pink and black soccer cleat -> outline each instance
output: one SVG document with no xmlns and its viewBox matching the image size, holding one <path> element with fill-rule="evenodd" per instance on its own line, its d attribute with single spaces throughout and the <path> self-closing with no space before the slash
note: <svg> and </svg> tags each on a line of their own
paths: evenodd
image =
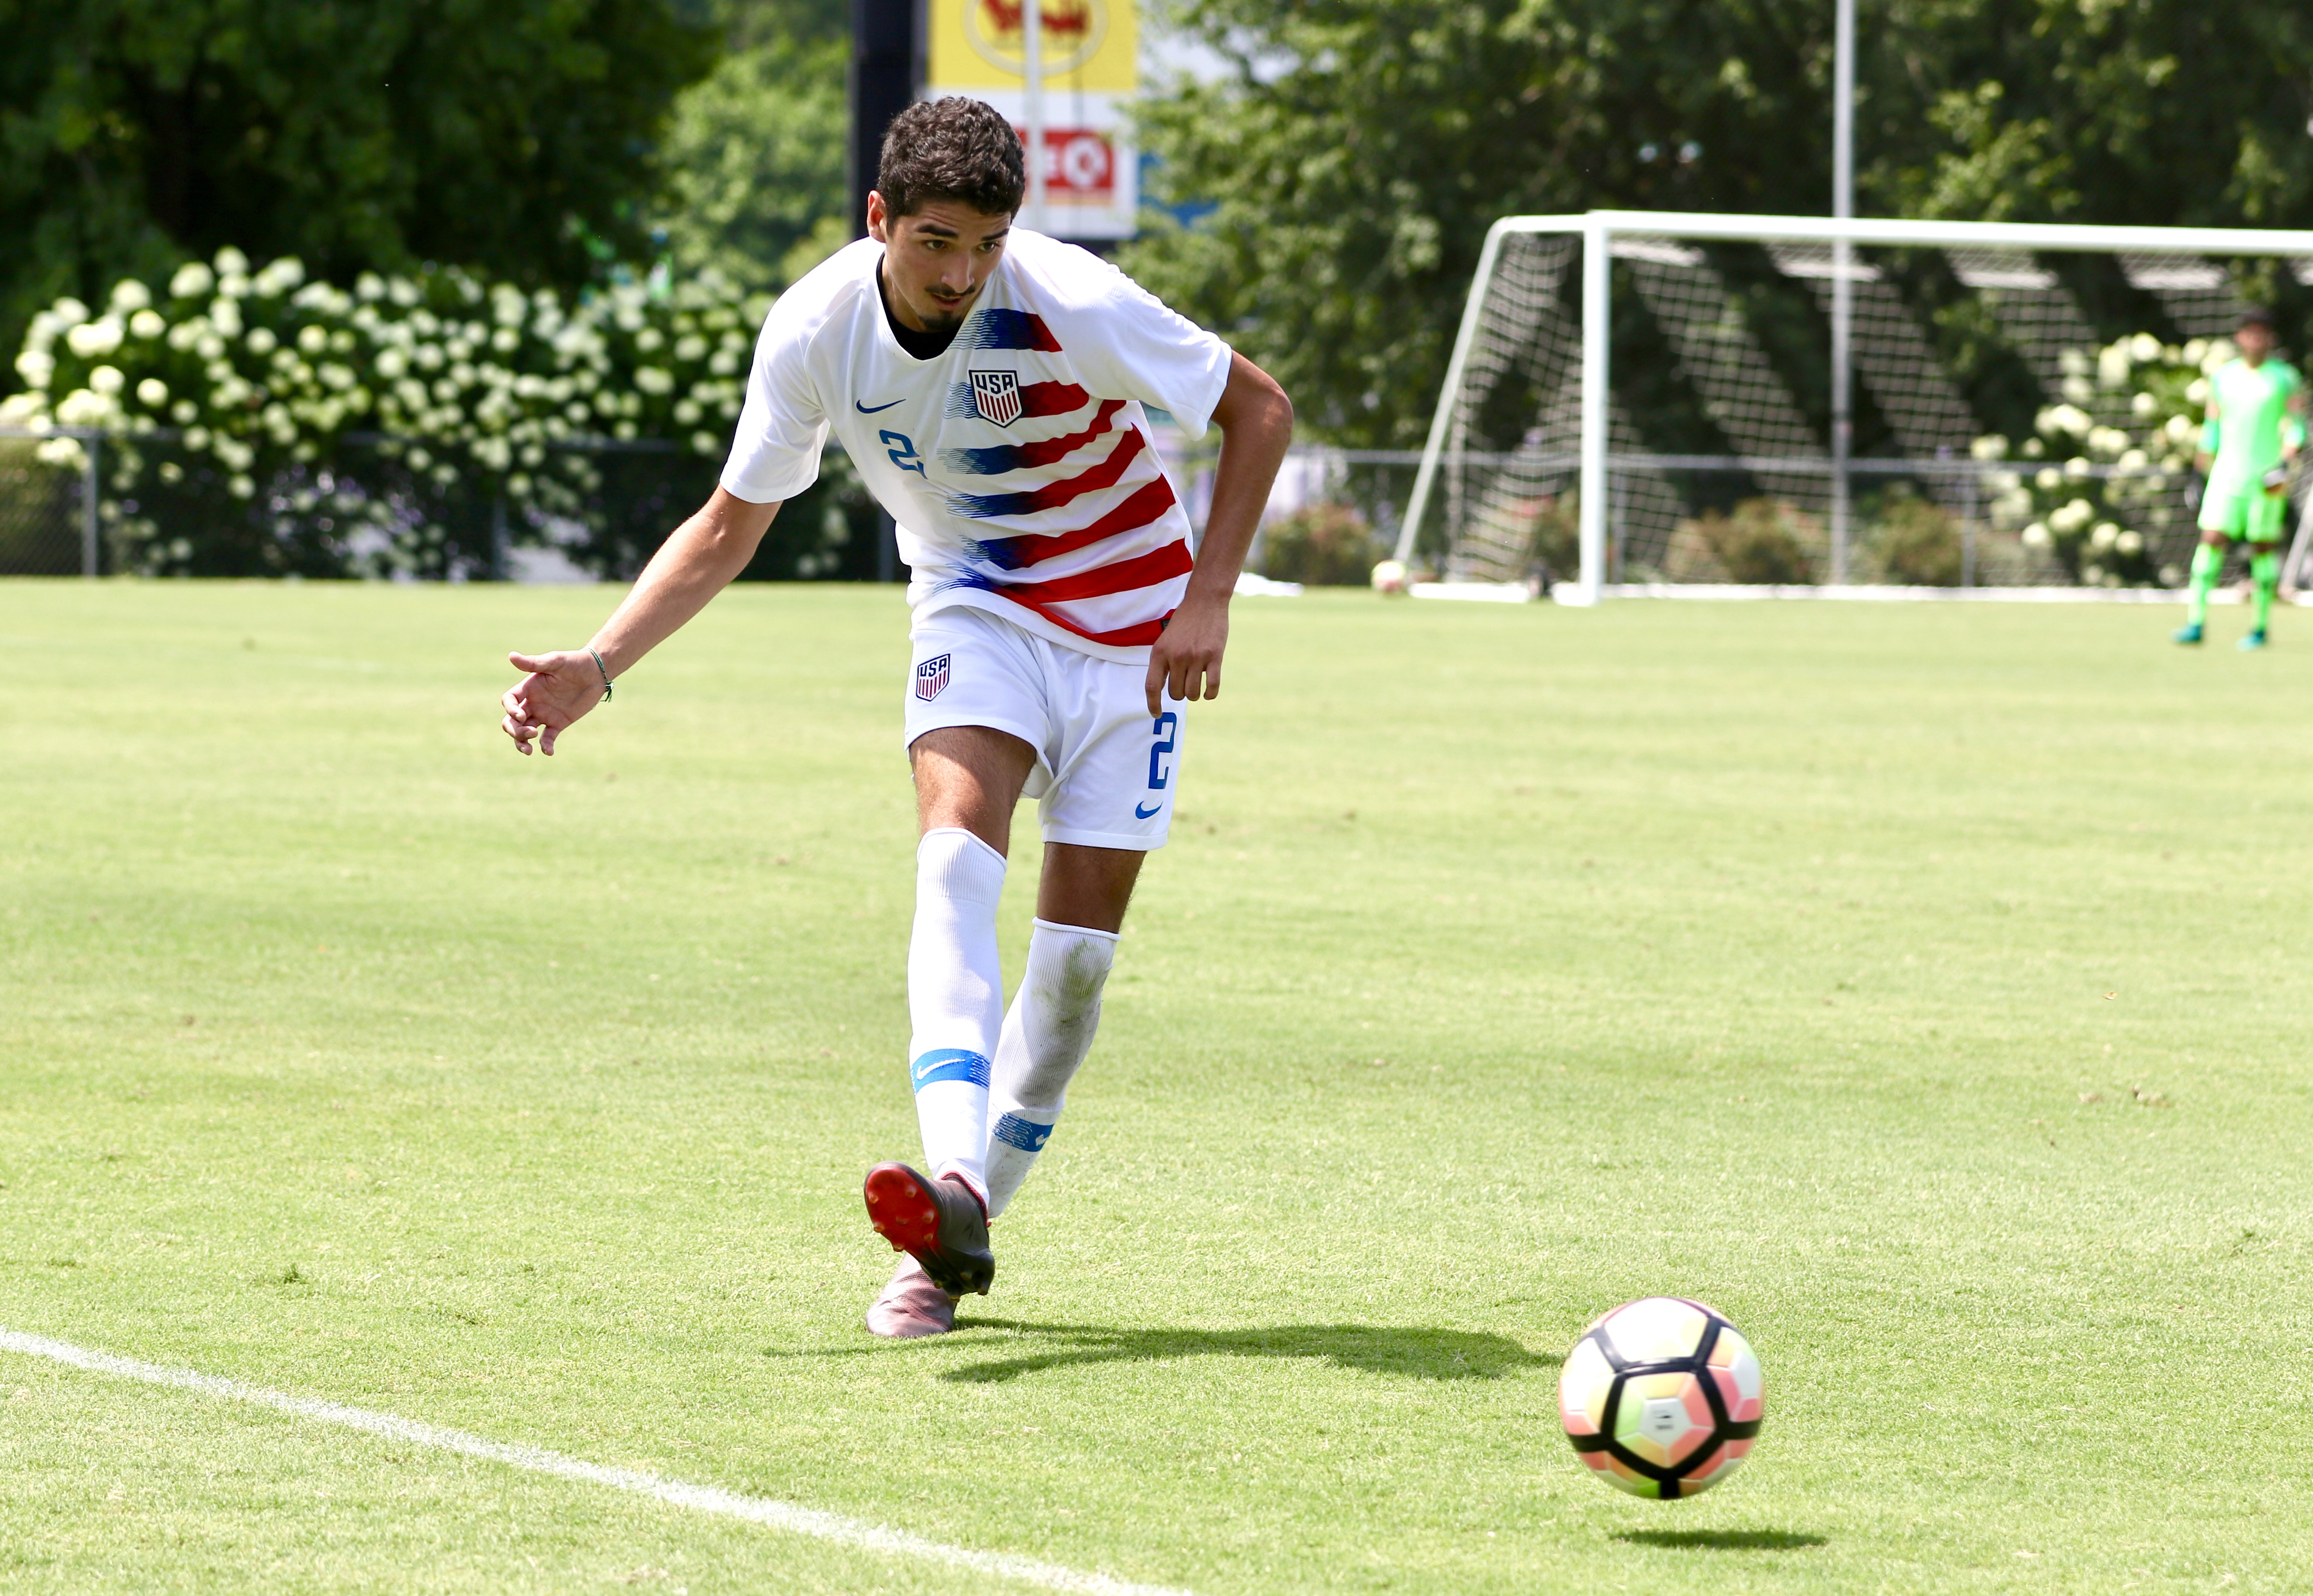
<svg viewBox="0 0 2313 1596">
<path fill-rule="evenodd" d="M 864 1197 L 872 1227 L 897 1250 L 911 1254 L 935 1285 L 953 1295 L 988 1293 L 995 1271 L 984 1207 L 979 1197 L 959 1178 L 929 1179 L 907 1165 L 888 1162 L 872 1168 L 864 1182 Z"/>
<path fill-rule="evenodd" d="M 871 1333 L 889 1338 L 911 1338 L 946 1333 L 954 1329 L 956 1297 L 938 1287 L 912 1256 L 904 1256 L 891 1280 L 866 1312 L 865 1325 Z"/>
</svg>

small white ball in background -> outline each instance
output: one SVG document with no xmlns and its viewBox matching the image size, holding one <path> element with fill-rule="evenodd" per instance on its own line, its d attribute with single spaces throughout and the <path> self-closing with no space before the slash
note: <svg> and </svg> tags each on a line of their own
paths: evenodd
<svg viewBox="0 0 2313 1596">
<path fill-rule="evenodd" d="M 1403 563 L 1394 559 L 1386 559 L 1374 566 L 1371 574 L 1371 585 L 1376 591 L 1385 594 L 1403 594 L 1408 590 L 1409 571 Z"/>
</svg>

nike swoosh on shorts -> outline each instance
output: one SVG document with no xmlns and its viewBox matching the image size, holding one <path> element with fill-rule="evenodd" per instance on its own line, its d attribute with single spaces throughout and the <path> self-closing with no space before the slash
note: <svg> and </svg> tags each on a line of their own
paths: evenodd
<svg viewBox="0 0 2313 1596">
<path fill-rule="evenodd" d="M 1153 818 L 1162 811 L 1163 805 L 1160 800 L 1159 804 L 1153 808 L 1145 809 L 1136 804 L 1136 817 L 1142 819 Z"/>
<path fill-rule="evenodd" d="M 855 407 L 861 414 L 874 414 L 893 407 L 904 401 L 901 400 L 891 401 L 875 407 L 868 407 L 855 399 Z"/>
</svg>

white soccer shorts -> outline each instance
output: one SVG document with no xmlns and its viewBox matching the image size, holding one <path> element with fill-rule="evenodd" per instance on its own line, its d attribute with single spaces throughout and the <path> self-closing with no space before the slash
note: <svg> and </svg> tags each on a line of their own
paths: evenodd
<svg viewBox="0 0 2313 1596">
<path fill-rule="evenodd" d="M 1141 852 L 1162 846 L 1166 840 L 1177 783 L 1183 703 L 1167 696 L 1161 715 L 1148 715 L 1145 665 L 1101 659 L 1044 640 L 981 609 L 956 607 L 918 619 L 911 630 L 912 660 L 905 703 L 905 745 L 937 728 L 984 725 L 1027 741 L 1037 756 L 1024 794 L 1039 800 L 1044 841 Z"/>
</svg>

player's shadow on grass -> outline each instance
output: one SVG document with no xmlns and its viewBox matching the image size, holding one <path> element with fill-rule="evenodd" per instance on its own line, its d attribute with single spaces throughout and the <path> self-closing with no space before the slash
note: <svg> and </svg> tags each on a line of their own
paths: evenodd
<svg viewBox="0 0 2313 1596">
<path fill-rule="evenodd" d="M 1672 1548 L 1736 1550 L 1775 1550 L 1798 1549 L 1826 1544 L 1826 1537 L 1808 1532 L 1783 1530 L 1643 1530 L 1621 1532 L 1612 1538 L 1629 1543 Z"/>
<path fill-rule="evenodd" d="M 1046 1347 L 1023 1355 L 970 1364 L 949 1372 L 943 1378 L 958 1382 L 997 1383 L 1042 1371 L 1118 1361 L 1166 1361 L 1209 1355 L 1320 1359 L 1362 1372 L 1440 1380 L 1498 1379 L 1525 1369 L 1557 1366 L 1558 1355 L 1532 1353 L 1502 1335 L 1459 1330 L 1355 1325 L 1277 1326 L 1239 1330 L 1130 1329 L 972 1318 L 957 1328 L 1007 1330 L 1044 1343 Z"/>
</svg>

